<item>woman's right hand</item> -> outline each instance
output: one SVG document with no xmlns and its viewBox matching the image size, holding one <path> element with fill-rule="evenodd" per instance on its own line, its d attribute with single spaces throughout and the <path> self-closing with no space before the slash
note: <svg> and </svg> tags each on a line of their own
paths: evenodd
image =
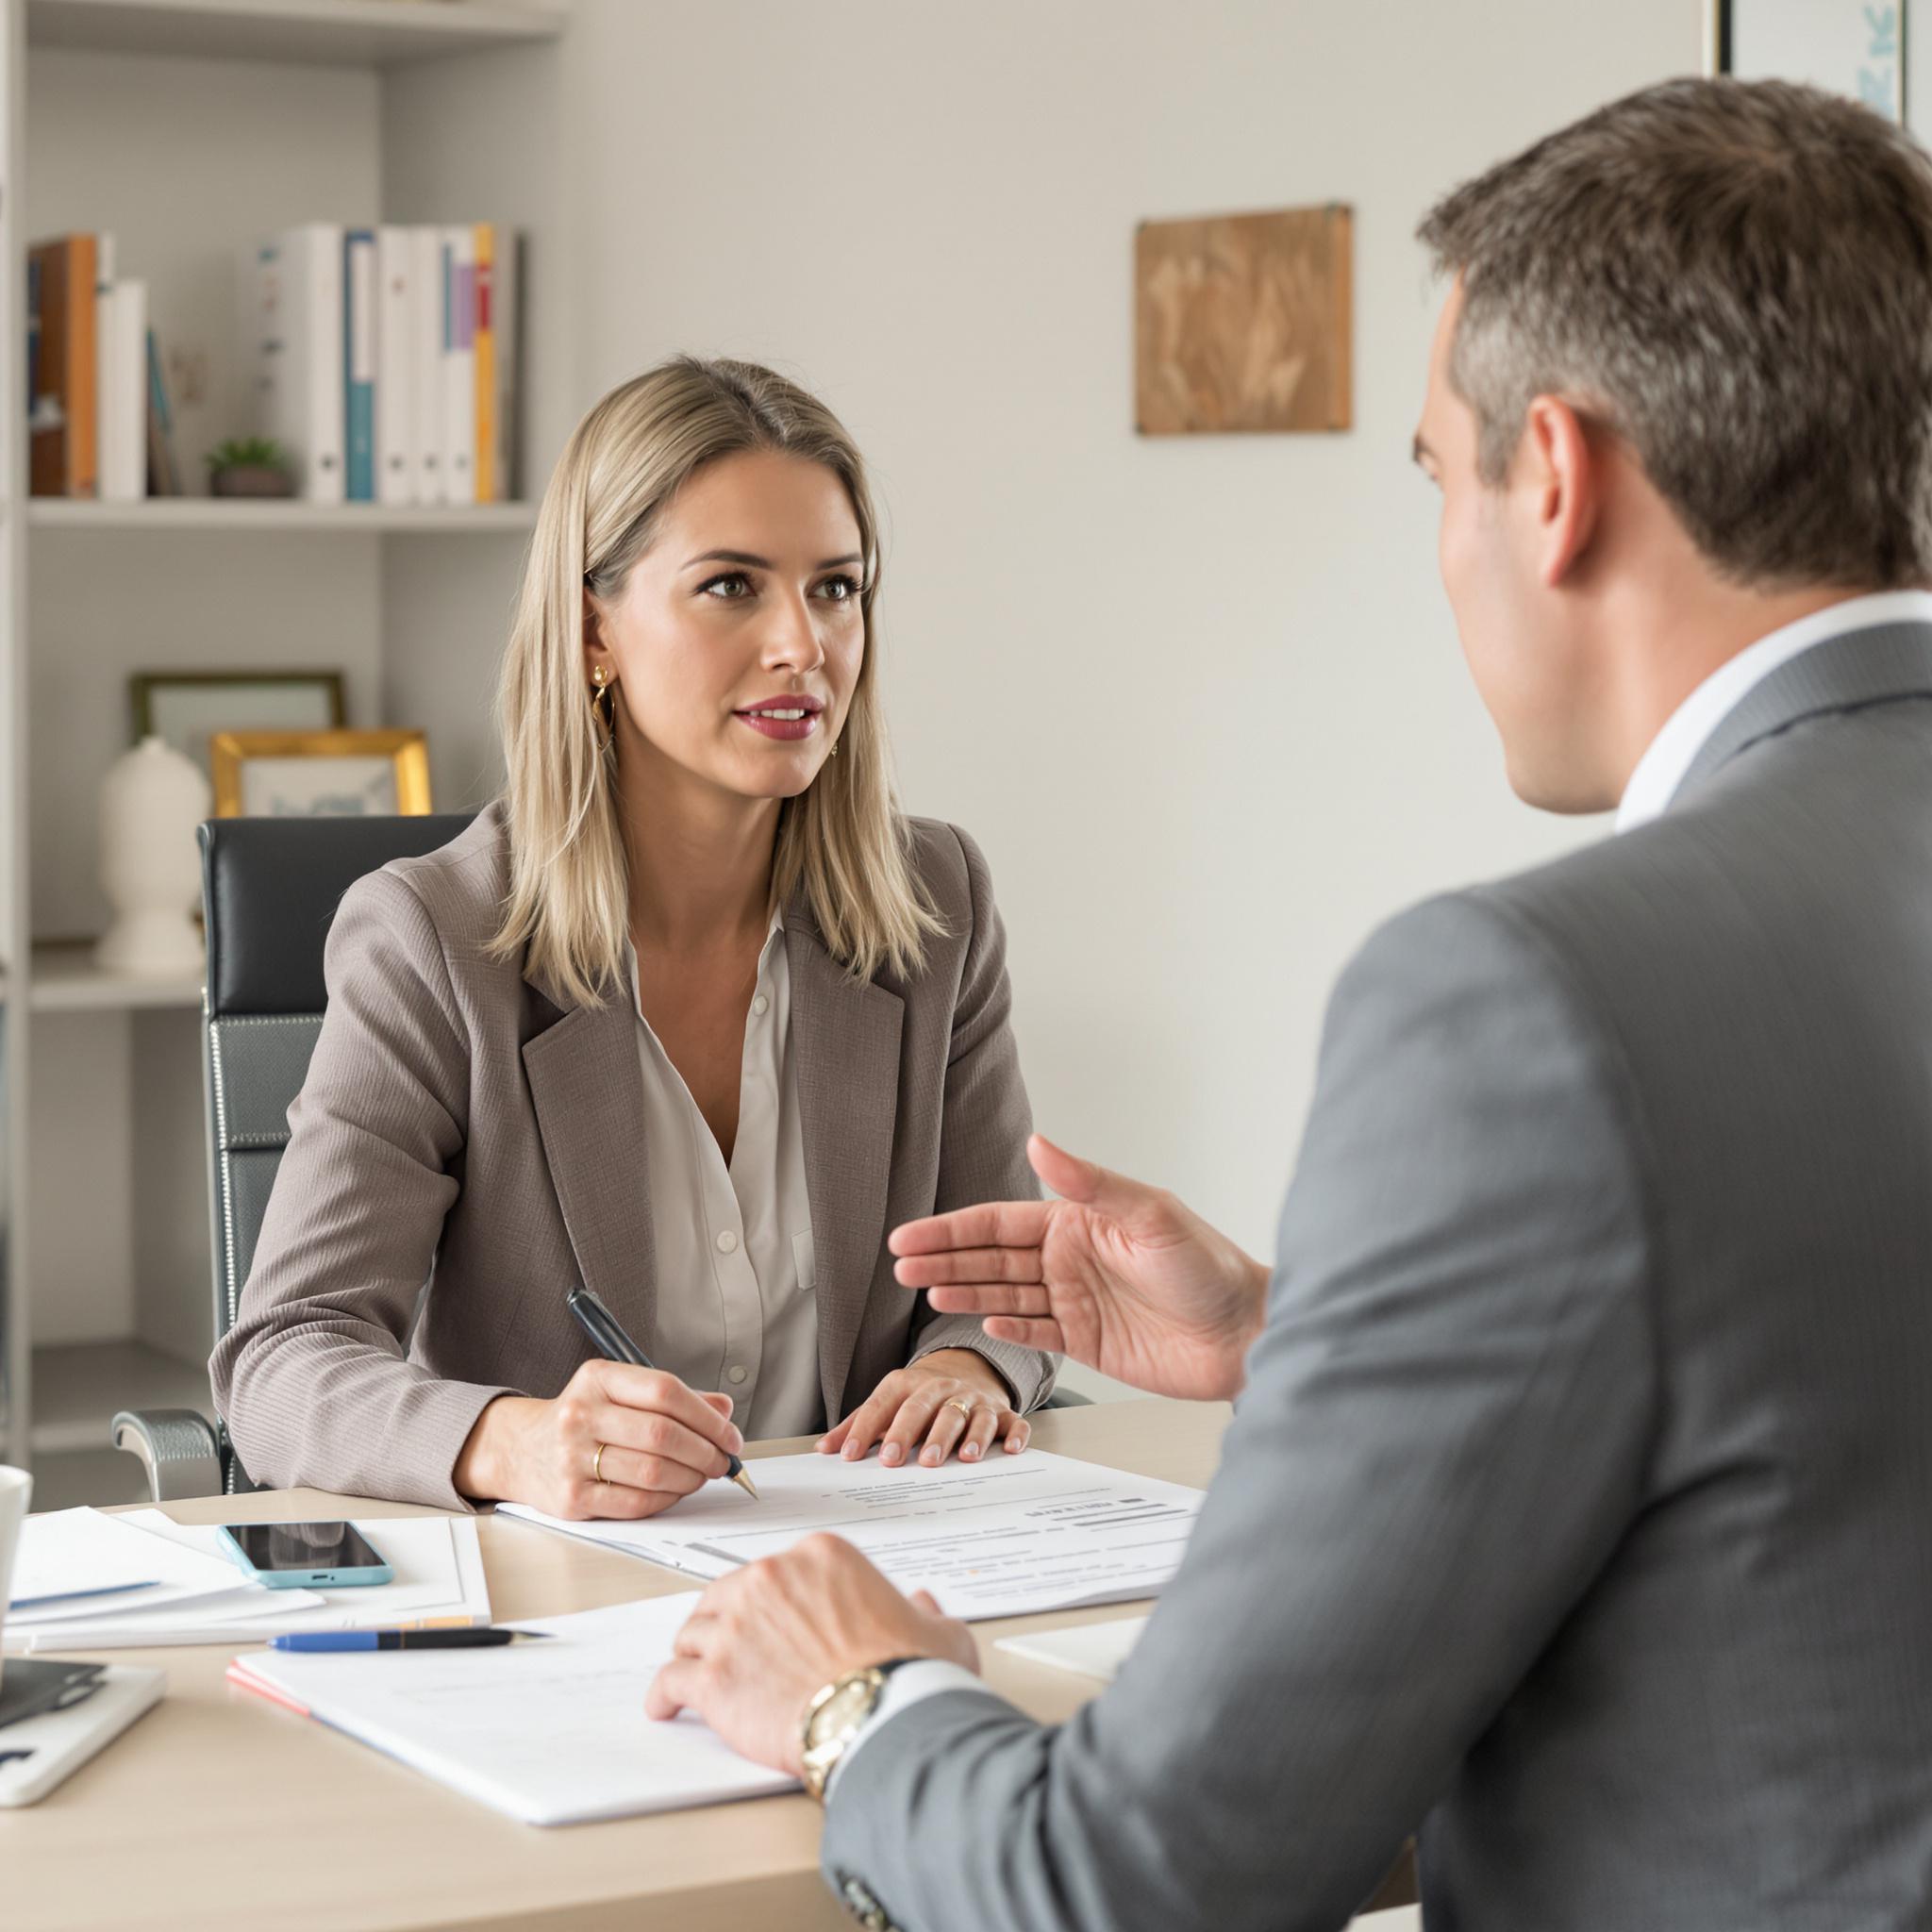
<svg viewBox="0 0 1932 1932">
<path fill-rule="evenodd" d="M 655 1515 L 727 1472 L 727 1455 L 742 1450 L 742 1437 L 730 1421 L 731 1398 L 694 1391 L 668 1372 L 592 1359 L 581 1365 L 558 1396 L 549 1400 L 497 1396 L 482 1409 L 458 1457 L 453 1474 L 456 1490 L 474 1500 L 516 1501 L 565 1519 L 641 1519 Z"/>
</svg>

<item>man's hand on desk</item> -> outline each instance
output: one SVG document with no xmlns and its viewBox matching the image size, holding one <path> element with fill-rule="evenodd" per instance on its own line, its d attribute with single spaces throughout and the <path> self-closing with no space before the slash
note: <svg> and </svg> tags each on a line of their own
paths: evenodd
<svg viewBox="0 0 1932 1932">
<path fill-rule="evenodd" d="M 646 1712 L 653 1720 L 670 1720 L 686 1708 L 697 1713 L 733 1748 L 760 1763 L 797 1774 L 801 1769 L 802 1724 L 807 1706 L 817 1691 L 848 1672 L 898 1657 L 933 1656 L 978 1670 L 977 1647 L 966 1624 L 940 1615 L 934 1598 L 921 1591 L 908 1599 L 847 1541 L 824 1533 L 808 1538 L 778 1557 L 759 1560 L 708 1587 L 676 1639 L 675 1658 L 660 1669 L 647 1694 Z"/>
<path fill-rule="evenodd" d="M 732 1403 L 725 1394 L 695 1391 L 665 1371 L 594 1359 L 580 1366 L 556 1399 L 497 1396 L 483 1408 L 458 1456 L 452 1476 L 458 1492 L 477 1501 L 516 1501 L 562 1518 L 636 1520 L 655 1515 L 728 1472 L 727 1455 L 742 1449 L 742 1437 L 729 1420 Z"/>
<path fill-rule="evenodd" d="M 1027 1148 L 1034 1170 L 1060 1200 L 987 1204 L 905 1224 L 890 1236 L 900 1284 L 924 1290 L 937 1311 L 981 1315 L 989 1337 L 1064 1355 L 1152 1393 L 1192 1399 L 1229 1399 L 1243 1387 L 1245 1352 L 1262 1324 L 1269 1271 L 1169 1193 L 1077 1159 L 1036 1134 Z"/>
</svg>

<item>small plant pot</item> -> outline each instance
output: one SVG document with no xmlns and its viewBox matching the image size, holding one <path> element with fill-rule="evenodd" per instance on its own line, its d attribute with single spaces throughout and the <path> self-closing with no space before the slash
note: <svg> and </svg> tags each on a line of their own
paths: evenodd
<svg viewBox="0 0 1932 1932">
<path fill-rule="evenodd" d="M 260 464 L 240 464 L 215 469 L 210 474 L 210 494 L 217 497 L 281 498 L 292 495 L 292 481 L 285 472 L 272 465 Z"/>
</svg>

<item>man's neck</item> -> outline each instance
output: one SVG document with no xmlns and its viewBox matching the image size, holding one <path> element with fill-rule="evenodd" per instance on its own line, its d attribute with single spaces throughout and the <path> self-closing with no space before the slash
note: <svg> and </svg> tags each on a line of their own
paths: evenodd
<svg viewBox="0 0 1932 1932">
<path fill-rule="evenodd" d="M 1621 796 L 1643 754 L 1688 698 L 1726 662 L 1783 627 L 1869 592 L 1839 586 L 1811 586 L 1787 591 L 1756 592 L 1706 578 L 1702 581 L 1648 587 L 1612 617 L 1608 714 L 1614 727 L 1610 768 L 1616 794 Z"/>
</svg>

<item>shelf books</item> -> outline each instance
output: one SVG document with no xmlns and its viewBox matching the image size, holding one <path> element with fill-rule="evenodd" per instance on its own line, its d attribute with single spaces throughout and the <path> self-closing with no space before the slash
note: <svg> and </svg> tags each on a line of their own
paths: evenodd
<svg viewBox="0 0 1932 1932">
<path fill-rule="evenodd" d="M 92 235 L 71 235 L 32 245 L 28 253 L 28 409 L 31 494 L 93 497 L 98 486 L 96 425 L 97 378 L 96 242 Z"/>
<path fill-rule="evenodd" d="M 70 234 L 31 246 L 28 257 L 28 408 L 31 493 L 42 496 L 93 497 L 119 502 L 138 500 L 145 493 L 149 462 L 147 283 L 118 276 L 113 235 Z"/>
<path fill-rule="evenodd" d="M 289 229 L 260 249 L 255 261 L 253 331 L 259 366 L 259 430 L 281 444 L 294 468 L 296 493 L 312 502 L 458 505 L 512 500 L 516 481 L 517 296 L 521 251 L 515 231 L 495 224 L 356 228 L 318 223 Z"/>
</svg>

